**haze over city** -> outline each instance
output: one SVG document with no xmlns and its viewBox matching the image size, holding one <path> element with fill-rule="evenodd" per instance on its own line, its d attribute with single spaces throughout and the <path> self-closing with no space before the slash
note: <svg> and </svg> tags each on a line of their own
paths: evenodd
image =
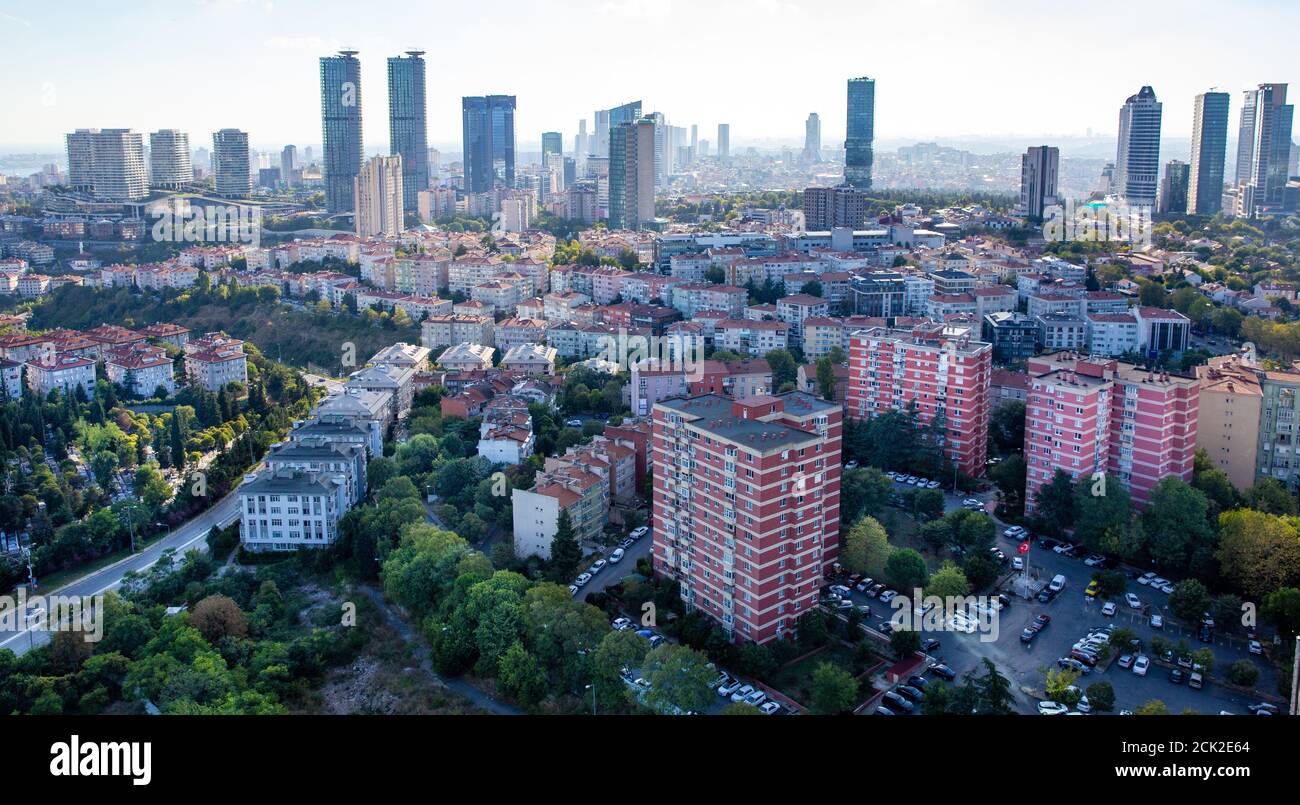
<svg viewBox="0 0 1300 805">
<path fill-rule="evenodd" d="M 488 14 L 477 4 L 410 4 L 397 13 L 361 14 L 352 2 L 204 0 L 127 4 L 110 15 L 89 14 L 94 3 L 0 3 L 0 24 L 10 32 L 0 94 L 25 113 L 0 119 L 0 150 L 60 150 L 64 132 L 89 125 L 207 132 L 230 126 L 247 130 L 255 148 L 320 141 L 317 59 L 345 45 L 361 51 L 363 104 L 377 113 L 387 101 L 383 60 L 415 45 L 427 51 L 429 144 L 451 151 L 460 150 L 460 96 L 499 93 L 517 95 L 520 150 L 536 149 L 540 131 L 571 132 L 593 112 L 636 97 L 678 125 L 731 123 L 734 146 L 798 144 L 807 112 L 819 111 L 828 143 L 842 138 L 844 77 L 867 74 L 877 80 L 876 137 L 881 144 L 918 139 L 1114 135 L 1118 106 L 1141 85 L 1152 85 L 1165 105 L 1165 139 L 1190 136 L 1193 96 L 1212 87 L 1238 94 L 1264 81 L 1287 81 L 1295 67 L 1294 34 L 1300 11 L 1293 2 L 1256 2 L 1245 15 L 1240 4 L 1100 2 L 1067 20 L 1045 13 L 1041 3 L 932 2 L 923 9 L 892 2 L 733 2 L 694 4 L 678 1 L 494 2 Z M 364 131 L 367 151 L 382 148 L 388 134 L 376 113 Z M 1153 58 L 1153 53 L 1186 54 L 1189 58 Z"/>
</svg>

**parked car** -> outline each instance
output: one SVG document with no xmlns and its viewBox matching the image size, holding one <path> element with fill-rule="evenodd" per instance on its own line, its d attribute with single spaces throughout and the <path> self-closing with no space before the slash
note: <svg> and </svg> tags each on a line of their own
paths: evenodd
<svg viewBox="0 0 1300 805">
<path fill-rule="evenodd" d="M 1169 676 L 1169 681 L 1174 684 L 1181 684 L 1184 680 L 1184 671 L 1179 668 L 1170 669 Z"/>
<path fill-rule="evenodd" d="M 1101 610 L 1102 615 L 1107 616 L 1111 616 L 1115 615 L 1117 608 L 1114 602 L 1106 602 L 1103 606 Z"/>
<path fill-rule="evenodd" d="M 579 589 L 578 585 L 572 584 L 568 586 L 571 596 L 575 596 Z"/>
<path fill-rule="evenodd" d="M 734 703 L 740 703 L 755 692 L 755 689 L 752 685 L 746 684 L 731 694 L 731 701 Z"/>
<path fill-rule="evenodd" d="M 583 424 L 582 420 L 578 418 L 572 418 L 565 421 L 565 426 L 570 427 L 581 428 Z"/>
<path fill-rule="evenodd" d="M 866 593 L 874 584 L 874 579 L 869 578 L 865 578 L 857 584 L 854 588 L 857 592 Z"/>
<path fill-rule="evenodd" d="M 634 544 L 634 540 L 629 537 L 619 542 L 618 547 L 625 550 L 630 547 Z"/>
<path fill-rule="evenodd" d="M 730 680 L 717 688 L 718 695 L 724 697 L 729 697 L 736 693 L 742 687 L 742 683 L 738 680 Z"/>
<path fill-rule="evenodd" d="M 977 499 L 971 498 L 967 498 L 962 501 L 962 505 L 966 507 L 973 508 L 977 507 L 982 509 L 985 505 Z"/>
<path fill-rule="evenodd" d="M 930 681 L 921 676 L 913 675 L 907 679 L 907 684 L 917 689 L 924 690 Z"/>
<path fill-rule="evenodd" d="M 1149 658 L 1144 655 L 1140 655 L 1134 660 L 1131 671 L 1138 676 L 1144 676 L 1147 674 L 1150 664 Z"/>
<path fill-rule="evenodd" d="M 1163 629 L 1163 619 L 1161 615 L 1153 614 L 1150 618 L 1149 623 L 1150 627 L 1154 629 Z"/>
<path fill-rule="evenodd" d="M 878 705 L 874 713 L 875 715 L 879 715 L 890 716 L 896 715 L 896 713 L 883 705 Z"/>
<path fill-rule="evenodd" d="M 1092 598 L 1096 597 L 1100 590 L 1100 583 L 1094 579 L 1088 585 L 1085 590 L 1085 596 Z"/>
<path fill-rule="evenodd" d="M 914 702 L 920 702 L 924 700 L 925 695 L 920 689 L 907 685 L 903 685 L 896 688 L 899 693 Z"/>
<path fill-rule="evenodd" d="M 581 587 L 586 585 L 591 579 L 591 574 L 584 572 L 578 576 L 575 580 L 576 586 Z"/>
<path fill-rule="evenodd" d="M 930 489 L 937 489 L 942 485 L 937 481 L 931 480 L 925 484 L 925 488 Z"/>
<path fill-rule="evenodd" d="M 897 597 L 898 593 L 891 589 L 880 592 L 878 597 L 880 601 L 887 603 L 891 601 L 893 598 Z"/>
<path fill-rule="evenodd" d="M 1117 662 L 1119 668 L 1124 669 L 1128 669 L 1132 667 L 1135 661 L 1134 655 L 1129 654 L 1125 654 L 1120 656 Z"/>
<path fill-rule="evenodd" d="M 1145 586 L 1150 585 L 1152 579 L 1156 578 L 1156 574 L 1153 572 L 1146 572 L 1136 579 L 1137 583 Z"/>
<path fill-rule="evenodd" d="M 630 535 L 632 539 L 639 539 L 649 533 L 649 528 L 646 526 L 640 526 L 632 531 Z"/>
<path fill-rule="evenodd" d="M 764 703 L 767 698 L 765 693 L 759 689 L 755 689 L 743 700 L 747 703 L 757 708 Z"/>
<path fill-rule="evenodd" d="M 887 619 L 881 621 L 879 625 L 876 627 L 877 631 L 887 635 L 892 633 L 893 629 L 893 624 L 891 620 Z"/>
<path fill-rule="evenodd" d="M 1058 667 L 1075 670 L 1084 675 L 1090 674 L 1092 670 L 1090 666 L 1073 657 L 1063 657 L 1058 659 L 1057 663 Z"/>
<path fill-rule="evenodd" d="M 609 560 L 608 560 L 610 564 L 614 564 L 620 562 L 625 555 L 625 551 L 621 548 L 616 548 L 611 554 Z"/>
<path fill-rule="evenodd" d="M 1256 655 L 1263 655 L 1263 648 L 1261 643 L 1256 640 L 1251 640 L 1249 643 L 1249 653 Z"/>
<path fill-rule="evenodd" d="M 850 590 L 847 586 L 841 585 L 834 585 L 829 588 L 829 592 L 841 598 L 848 597 L 850 594 Z"/>
<path fill-rule="evenodd" d="M 764 715 L 775 715 L 780 713 L 782 709 L 780 703 L 773 701 L 767 701 L 760 706 L 759 708 Z"/>
<path fill-rule="evenodd" d="M 1012 559 L 1012 566 L 1013 570 L 1020 571 L 1024 569 L 1024 560 L 1019 556 L 1017 556 Z"/>
<path fill-rule="evenodd" d="M 921 650 L 926 653 L 930 653 L 939 649 L 940 647 L 940 640 L 933 638 L 928 638 L 923 640 L 921 646 Z"/>
<path fill-rule="evenodd" d="M 1125 593 L 1125 601 L 1128 607 L 1135 609 L 1142 609 L 1142 604 L 1139 598 L 1134 593 Z"/>
<path fill-rule="evenodd" d="M 853 470 L 859 468 L 859 462 L 856 460 L 849 460 L 845 465 L 845 470 Z"/>
<path fill-rule="evenodd" d="M 1032 642 L 1038 635 L 1038 630 L 1028 627 L 1027 627 L 1022 630 L 1020 637 L 1020 641 L 1027 644 Z"/>
<path fill-rule="evenodd" d="M 619 617 L 613 621 L 612 628 L 617 631 L 624 631 L 633 627 L 633 624 L 631 620 L 625 617 Z"/>
<path fill-rule="evenodd" d="M 957 673 L 947 665 L 940 663 L 935 663 L 928 668 L 930 672 L 948 681 L 956 679 Z"/>
<path fill-rule="evenodd" d="M 588 568 L 588 572 L 592 575 L 594 575 L 604 568 L 607 563 L 605 559 L 598 559 Z"/>
<path fill-rule="evenodd" d="M 1023 540 L 1027 535 L 1027 530 L 1020 526 L 1011 526 L 1003 532 L 1004 537 L 1015 540 Z"/>
<path fill-rule="evenodd" d="M 1161 585 L 1160 589 L 1162 593 L 1168 594 L 1172 594 L 1176 588 L 1174 584 L 1170 582 L 1166 582 L 1165 584 Z"/>
<path fill-rule="evenodd" d="M 881 696 L 884 701 L 888 702 L 891 709 L 897 709 L 906 713 L 910 713 L 914 710 L 915 704 L 894 691 L 888 691 Z"/>
<path fill-rule="evenodd" d="M 1096 554 L 1092 554 L 1084 559 L 1085 565 L 1089 567 L 1096 567 L 1100 566 L 1104 563 L 1105 559 L 1103 556 Z"/>
<path fill-rule="evenodd" d="M 1054 701 L 1043 701 L 1038 704 L 1038 711 L 1040 715 L 1061 715 L 1069 711 L 1068 706 Z"/>
</svg>

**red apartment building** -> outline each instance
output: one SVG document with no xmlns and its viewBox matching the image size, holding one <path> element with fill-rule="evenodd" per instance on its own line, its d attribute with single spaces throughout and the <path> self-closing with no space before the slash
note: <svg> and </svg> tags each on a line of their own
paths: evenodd
<svg viewBox="0 0 1300 805">
<path fill-rule="evenodd" d="M 1151 488 L 1169 474 L 1191 481 L 1196 443 L 1199 396 L 1198 380 L 1162 372 L 1150 372 L 1132 364 L 1106 359 L 1088 359 L 1066 351 L 1029 359 L 1028 370 L 1030 377 L 1026 415 L 1025 454 L 1027 463 L 1026 512 L 1033 512 L 1037 491 L 1049 482 L 1059 468 L 1075 479 L 1098 472 L 1110 473 L 1126 484 L 1136 505 L 1146 502 Z"/>
<path fill-rule="evenodd" d="M 873 417 L 891 410 L 904 410 L 914 402 L 919 424 L 926 425 L 941 411 L 946 419 L 945 453 L 967 476 L 983 477 L 987 455 L 987 434 L 992 401 L 990 390 L 993 345 L 952 334 L 940 324 L 926 323 L 905 330 L 876 327 L 855 331 L 850 338 L 848 386 L 844 403 L 849 417 L 861 419 Z"/>
<path fill-rule="evenodd" d="M 838 555 L 842 414 L 840 407 L 799 391 L 738 400 L 715 394 L 665 400 L 654 405 L 652 422 L 653 498 L 654 523 L 653 556 L 656 573 L 679 580 L 685 605 L 713 617 L 734 639 L 767 642 L 788 633 L 801 615 L 817 606 L 823 571 Z"/>
</svg>

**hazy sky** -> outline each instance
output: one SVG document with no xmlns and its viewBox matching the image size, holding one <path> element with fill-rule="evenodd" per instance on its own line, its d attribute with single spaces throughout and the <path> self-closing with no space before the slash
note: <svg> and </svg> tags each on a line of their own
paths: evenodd
<svg viewBox="0 0 1300 805">
<path fill-rule="evenodd" d="M 209 145 L 212 131 L 225 127 L 244 128 L 257 148 L 320 143 L 318 58 L 345 44 L 360 50 L 366 145 L 387 145 L 386 59 L 415 45 L 427 51 L 429 144 L 459 151 L 461 95 L 518 95 L 517 136 L 521 149 L 534 148 L 542 130 L 559 130 L 570 150 L 579 118 L 637 97 L 676 125 L 700 124 L 700 138 L 715 140 L 717 122 L 730 122 L 732 148 L 761 140 L 801 142 L 807 113 L 820 112 L 825 144 L 839 144 L 844 134 L 845 79 L 866 74 L 877 80 L 876 137 L 881 139 L 971 136 L 1114 134 L 1119 105 L 1143 84 L 1152 84 L 1164 105 L 1164 134 L 1190 136 L 1193 95 L 1213 86 L 1231 92 L 1234 129 L 1241 91 L 1262 82 L 1296 82 L 1300 3 L 1295 0 L 1203 1 L 1094 0 L 1084 5 L 1006 0 L 565 0 L 457 0 L 453 2 L 300 0 L 132 0 L 123 2 L 0 0 L 0 100 L 0 149 L 29 146 L 61 147 L 63 133 L 78 127 L 181 128 L 195 145 Z"/>
</svg>

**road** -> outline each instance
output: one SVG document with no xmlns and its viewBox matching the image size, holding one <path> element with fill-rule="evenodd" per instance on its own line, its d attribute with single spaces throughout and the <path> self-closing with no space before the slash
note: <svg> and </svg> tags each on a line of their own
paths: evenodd
<svg viewBox="0 0 1300 805">
<path fill-rule="evenodd" d="M 174 549 L 179 556 L 193 548 L 206 551 L 205 537 L 214 525 L 226 526 L 238 518 L 238 498 L 233 491 L 213 506 L 172 531 L 169 535 L 139 552 L 108 566 L 82 576 L 55 591 L 37 590 L 38 596 L 56 592 L 64 596 L 94 596 L 116 588 L 128 571 L 143 571 L 155 564 L 166 549 Z M 20 655 L 35 646 L 45 644 L 51 633 L 36 627 L 29 631 L 24 623 L 16 630 L 0 631 L 0 649 L 9 649 Z"/>
</svg>

